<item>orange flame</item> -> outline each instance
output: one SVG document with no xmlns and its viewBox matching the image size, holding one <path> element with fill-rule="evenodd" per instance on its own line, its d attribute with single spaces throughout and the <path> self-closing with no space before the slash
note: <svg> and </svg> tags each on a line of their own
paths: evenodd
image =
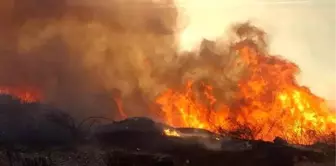
<svg viewBox="0 0 336 166">
<path fill-rule="evenodd" d="M 206 129 L 214 132 L 227 131 L 235 131 L 243 126 L 249 128 L 254 139 L 261 139 L 267 141 L 271 141 L 276 137 L 280 137 L 286 139 L 289 143 L 308 144 L 312 144 L 322 138 L 335 134 L 336 128 L 336 116 L 327 105 L 326 101 L 312 94 L 309 89 L 298 85 L 295 79 L 295 75 L 299 70 L 295 64 L 274 56 L 263 55 L 247 45 L 240 48 L 236 48 L 239 55 L 247 67 L 249 75 L 240 80 L 238 84 L 239 89 L 236 95 L 234 96 L 237 102 L 232 105 L 226 104 L 216 100 L 212 94 L 212 86 L 204 85 L 203 93 L 207 101 L 197 99 L 197 95 L 192 89 L 193 82 L 188 82 L 185 89 L 181 92 L 170 89 L 161 94 L 157 99 L 157 103 L 161 105 L 162 115 L 163 119 L 166 123 L 175 127 L 189 127 Z M 215 107 L 215 105 L 220 105 L 220 107 Z"/>
<path fill-rule="evenodd" d="M 4 86 L 0 86 L 0 94 L 4 94 L 13 96 L 19 99 L 21 100 L 19 101 L 26 103 L 30 103 L 40 101 L 42 97 L 39 91 L 29 88 L 16 88 Z"/>
</svg>

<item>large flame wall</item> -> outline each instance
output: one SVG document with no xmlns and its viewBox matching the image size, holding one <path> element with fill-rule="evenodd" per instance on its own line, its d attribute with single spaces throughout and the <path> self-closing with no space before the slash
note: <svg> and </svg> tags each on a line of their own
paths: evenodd
<svg viewBox="0 0 336 166">
<path fill-rule="evenodd" d="M 244 76 L 237 83 L 237 91 L 233 94 L 234 102 L 231 104 L 224 100 L 219 100 L 214 96 L 213 87 L 207 84 L 201 83 L 202 89 L 193 90 L 194 83 L 188 82 L 183 90 L 172 89 L 165 92 L 157 99 L 157 103 L 161 105 L 162 112 L 159 115 L 163 117 L 163 121 L 171 125 L 178 127 L 186 127 L 201 128 L 220 133 L 224 131 L 235 131 L 246 129 L 240 137 L 248 139 L 259 139 L 271 141 L 277 137 L 283 138 L 291 143 L 306 144 L 310 144 L 329 139 L 332 141 L 335 136 L 336 122 L 335 112 L 328 106 L 325 100 L 312 94 L 310 90 L 306 87 L 298 85 L 295 79 L 296 74 L 299 72 L 299 68 L 293 63 L 276 56 L 269 55 L 267 52 L 261 52 L 251 40 L 244 40 L 234 44 L 235 55 L 245 64 Z M 228 87 L 221 87 L 220 91 L 224 94 Z M 225 75 L 227 71 L 223 70 L 221 74 Z M 201 96 L 197 94 L 200 90 Z"/>
</svg>

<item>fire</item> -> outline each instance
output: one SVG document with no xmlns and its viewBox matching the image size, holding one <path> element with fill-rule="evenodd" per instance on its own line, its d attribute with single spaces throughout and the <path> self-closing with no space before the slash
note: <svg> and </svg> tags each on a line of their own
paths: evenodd
<svg viewBox="0 0 336 166">
<path fill-rule="evenodd" d="M 170 129 L 164 129 L 164 133 L 166 136 L 179 137 L 181 136 L 176 130 Z"/>
<path fill-rule="evenodd" d="M 13 96 L 19 99 L 20 99 L 21 102 L 28 103 L 36 102 L 41 100 L 41 93 L 40 95 L 39 91 L 29 88 L 16 88 L 5 86 L 0 86 L 0 94 L 4 94 Z"/>
<path fill-rule="evenodd" d="M 335 136 L 336 126 L 336 118 L 335 114 L 330 108 L 325 100 L 311 93 L 309 89 L 297 83 L 295 77 L 299 70 L 298 66 L 279 57 L 269 55 L 258 50 L 255 46 L 245 41 L 235 44 L 235 51 L 246 67 L 247 75 L 241 78 L 238 83 L 238 89 L 234 96 L 235 102 L 230 104 L 216 99 L 213 94 L 213 87 L 209 85 L 203 84 L 203 89 L 201 93 L 205 98 L 201 99 L 197 93 L 193 88 L 194 83 L 190 81 L 186 84 L 184 89 L 181 91 L 170 89 L 164 92 L 158 97 L 156 102 L 160 105 L 162 111 L 160 115 L 166 123 L 175 127 L 189 127 L 206 129 L 218 133 L 225 131 L 232 132 L 243 129 L 248 129 L 250 133 L 249 139 L 259 139 L 267 141 L 271 141 L 278 137 L 285 138 L 289 143 L 307 144 L 311 144 L 316 142 L 323 138 Z"/>
</svg>

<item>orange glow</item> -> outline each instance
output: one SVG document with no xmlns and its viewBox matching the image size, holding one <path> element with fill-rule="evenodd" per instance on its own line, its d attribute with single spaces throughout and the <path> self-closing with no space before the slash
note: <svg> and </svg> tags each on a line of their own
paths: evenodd
<svg viewBox="0 0 336 166">
<path fill-rule="evenodd" d="M 36 90 L 34 90 L 30 88 L 16 88 L 10 87 L 0 86 L 0 94 L 4 94 L 13 96 L 21 100 L 21 102 L 28 103 L 36 102 L 41 100 L 41 94 Z"/>
<path fill-rule="evenodd" d="M 115 97 L 113 98 L 117 106 L 117 108 L 118 112 L 122 119 L 128 118 L 127 117 L 127 116 L 125 112 L 124 111 L 122 102 L 121 98 L 117 97 Z"/>
<path fill-rule="evenodd" d="M 176 137 L 180 137 L 180 135 L 176 130 L 170 129 L 164 129 L 164 134 L 168 136 Z"/>
<path fill-rule="evenodd" d="M 286 139 L 289 143 L 307 144 L 311 144 L 322 138 L 329 137 L 335 134 L 336 117 L 334 113 L 327 105 L 326 101 L 312 94 L 308 88 L 296 84 L 295 75 L 300 71 L 295 64 L 275 56 L 265 55 L 257 51 L 248 45 L 244 45 L 235 49 L 240 57 L 246 65 L 248 76 L 243 77 L 238 84 L 238 92 L 233 96 L 236 102 L 230 105 L 216 99 L 213 95 L 211 86 L 203 84 L 203 93 L 206 98 L 201 100 L 197 98 L 197 94 L 192 88 L 193 84 L 190 80 L 186 85 L 183 91 L 179 91 L 170 89 L 164 92 L 157 98 L 157 102 L 161 107 L 161 116 L 164 122 L 175 127 L 189 127 L 206 129 L 218 133 L 222 131 L 235 131 L 243 127 L 247 127 L 252 131 L 253 139 L 261 139 L 267 141 L 271 141 L 276 137 L 280 137 Z"/>
</svg>

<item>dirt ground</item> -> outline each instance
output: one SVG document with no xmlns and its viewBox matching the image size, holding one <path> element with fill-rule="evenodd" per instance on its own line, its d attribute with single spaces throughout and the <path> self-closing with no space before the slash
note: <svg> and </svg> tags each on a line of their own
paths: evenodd
<svg viewBox="0 0 336 166">
<path fill-rule="evenodd" d="M 192 166 L 208 166 L 201 163 L 205 163 L 208 161 L 200 162 L 192 162 L 195 161 L 199 161 L 196 159 L 192 159 L 181 162 L 180 159 L 179 163 L 177 158 L 166 155 L 169 159 L 165 161 L 161 160 L 166 156 L 162 154 L 151 154 L 145 153 L 140 150 L 137 152 L 131 152 L 125 156 L 125 150 L 122 155 L 117 153 L 113 153 L 109 162 L 107 159 L 107 152 L 101 149 L 95 147 L 89 146 L 74 149 L 68 150 L 53 149 L 55 150 L 32 152 L 18 152 L 16 156 L 12 158 L 12 165 L 11 164 L 8 155 L 8 151 L 4 150 L 0 150 L 0 160 L 1 166 L 52 166 L 50 165 L 61 166 L 127 166 Z M 334 166 L 336 162 L 332 161 L 323 163 L 319 163 L 303 162 L 297 163 L 293 166 Z M 35 164 L 37 165 L 21 162 L 27 158 L 37 158 L 40 157 L 53 164 Z M 258 166 L 254 164 L 256 163 L 243 162 L 242 166 Z M 221 163 L 219 161 L 218 165 L 227 165 L 228 163 L 225 164 L 225 162 Z M 272 166 L 269 164 L 261 164 L 260 166 Z"/>
</svg>

